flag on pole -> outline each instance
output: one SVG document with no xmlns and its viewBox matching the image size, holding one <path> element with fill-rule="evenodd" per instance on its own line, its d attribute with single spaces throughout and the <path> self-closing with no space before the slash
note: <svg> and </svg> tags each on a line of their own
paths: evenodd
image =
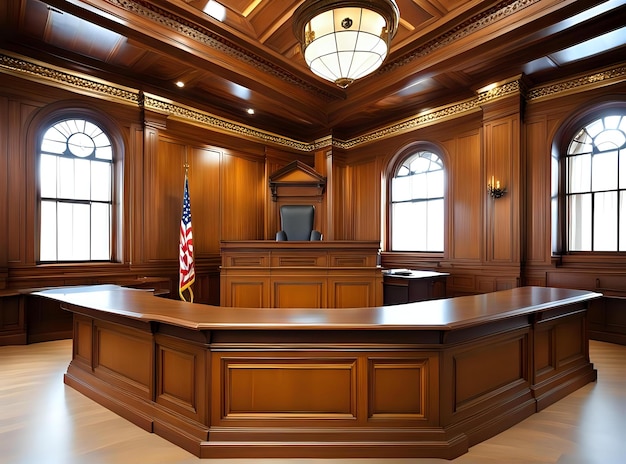
<svg viewBox="0 0 626 464">
<path fill-rule="evenodd" d="M 193 242 L 190 201 L 188 187 L 188 178 L 185 174 L 184 196 L 183 200 L 182 213 L 180 228 L 179 261 L 179 293 L 180 297 L 183 301 L 187 301 L 182 293 L 186 290 L 189 290 L 190 298 L 189 302 L 193 302 L 193 292 L 191 286 L 195 280 L 195 274 L 193 252 Z"/>
</svg>

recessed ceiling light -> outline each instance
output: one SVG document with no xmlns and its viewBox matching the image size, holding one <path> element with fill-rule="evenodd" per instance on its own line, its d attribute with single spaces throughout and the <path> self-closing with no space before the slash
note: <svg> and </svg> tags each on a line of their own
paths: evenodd
<svg viewBox="0 0 626 464">
<path fill-rule="evenodd" d="M 181 81 L 177 81 L 175 84 L 177 87 L 182 88 L 185 86 L 185 83 Z"/>
<path fill-rule="evenodd" d="M 248 114 L 253 115 L 255 113 L 254 109 L 250 108 L 248 108 L 247 111 Z"/>
</svg>

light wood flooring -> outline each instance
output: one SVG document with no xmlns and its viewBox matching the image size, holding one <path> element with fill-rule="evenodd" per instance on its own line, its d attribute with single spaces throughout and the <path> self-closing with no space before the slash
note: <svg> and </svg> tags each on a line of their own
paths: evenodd
<svg viewBox="0 0 626 464">
<path fill-rule="evenodd" d="M 71 358 L 71 340 L 65 340 L 21 346 L 0 347 L 0 463 L 5 464 L 175 464 L 434 464 L 547 463 L 570 464 L 626 464 L 626 346 L 593 341 L 590 345 L 591 360 L 598 371 L 598 382 L 587 385 L 562 400 L 498 435 L 471 448 L 468 453 L 452 461 L 437 459 L 251 459 L 201 460 L 156 435 L 146 432 L 63 384 L 63 375 Z"/>
</svg>

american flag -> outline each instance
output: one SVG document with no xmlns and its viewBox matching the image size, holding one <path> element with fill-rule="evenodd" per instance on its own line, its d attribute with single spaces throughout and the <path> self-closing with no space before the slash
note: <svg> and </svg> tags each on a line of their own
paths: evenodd
<svg viewBox="0 0 626 464">
<path fill-rule="evenodd" d="M 190 201 L 188 187 L 188 179 L 185 175 L 185 180 L 184 195 L 180 228 L 179 261 L 179 293 L 182 300 L 187 301 L 183 295 L 183 292 L 188 289 L 191 297 L 189 301 L 193 302 L 193 293 L 191 286 L 195 280 L 195 274 L 193 254 L 193 242 Z"/>
</svg>

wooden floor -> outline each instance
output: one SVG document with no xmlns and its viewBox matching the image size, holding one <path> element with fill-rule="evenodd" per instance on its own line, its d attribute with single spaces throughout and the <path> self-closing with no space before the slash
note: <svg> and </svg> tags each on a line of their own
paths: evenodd
<svg viewBox="0 0 626 464">
<path fill-rule="evenodd" d="M 483 464 L 495 463 L 626 464 L 626 346 L 591 341 L 591 360 L 598 371 L 598 381 L 582 388 L 555 404 L 495 437 L 471 448 L 468 453 L 452 461 L 437 459 L 259 459 L 201 460 L 161 438 L 140 429 L 63 384 L 62 378 L 71 356 L 71 341 L 65 340 L 21 346 L 0 347 L 0 464 L 91 464 L 95 463 L 120 464 L 186 464 L 190 463 L 235 464 L 438 464 L 442 463 Z"/>
</svg>

